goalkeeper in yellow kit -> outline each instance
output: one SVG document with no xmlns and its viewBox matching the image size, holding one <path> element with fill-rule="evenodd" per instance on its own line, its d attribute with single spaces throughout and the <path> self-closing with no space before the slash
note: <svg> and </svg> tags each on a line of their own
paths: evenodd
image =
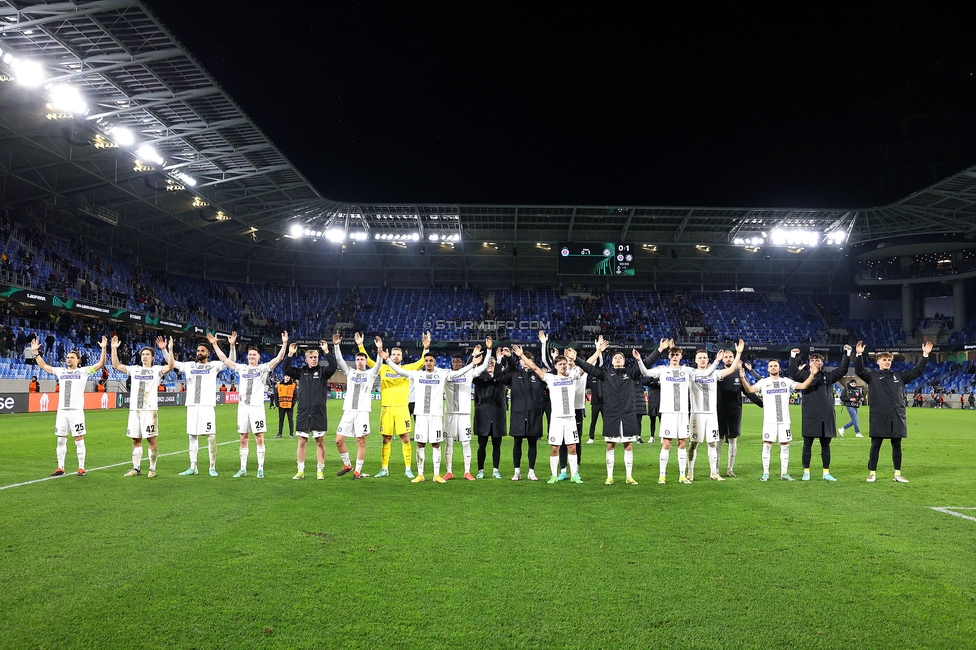
<svg viewBox="0 0 976 650">
<path fill-rule="evenodd" d="M 381 390 L 380 431 L 382 438 L 382 468 L 374 477 L 378 478 L 390 475 L 388 469 L 393 435 L 399 435 L 402 445 L 402 452 L 405 465 L 405 476 L 413 480 L 412 463 L 412 449 L 410 437 L 412 423 L 408 407 L 410 379 L 392 370 L 388 365 L 384 365 L 379 374 Z M 395 347 L 390 350 L 390 359 L 397 364 L 401 363 L 403 354 L 400 348 Z M 420 359 L 413 363 L 400 366 L 405 370 L 419 370 L 424 363 L 422 354 Z M 423 353 L 427 354 L 431 338 L 427 331 L 422 337 Z M 357 333 L 354 337 L 360 352 L 366 353 L 362 336 Z M 379 350 L 382 345 L 382 339 L 377 335 L 374 340 Z M 375 365 L 375 361 L 367 355 L 367 365 L 371 368 Z"/>
</svg>

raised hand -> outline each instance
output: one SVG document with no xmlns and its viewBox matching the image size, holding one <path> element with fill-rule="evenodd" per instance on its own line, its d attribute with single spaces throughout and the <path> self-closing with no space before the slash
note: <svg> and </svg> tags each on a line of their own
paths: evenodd
<svg viewBox="0 0 976 650">
<path fill-rule="evenodd" d="M 328 354 L 328 342 L 323 339 L 319 341 L 320 348 L 323 352 L 324 354 Z"/>
<path fill-rule="evenodd" d="M 281 336 L 281 340 L 283 345 L 288 343 L 289 339 L 289 335 L 288 335 L 287 331 L 282 331 Z"/>
<path fill-rule="evenodd" d="M 548 341 L 548 337 L 545 332 L 544 330 L 540 330 L 538 334 L 538 338 L 540 342 L 544 344 Z"/>
<path fill-rule="evenodd" d="M 382 349 L 383 345 L 383 342 L 381 337 L 377 335 L 377 336 L 374 337 L 374 343 L 377 349 Z"/>
<path fill-rule="evenodd" d="M 103 351 L 105 350 L 108 344 L 108 339 L 104 336 L 102 336 L 100 342 L 99 340 L 99 345 Z"/>
<path fill-rule="evenodd" d="M 598 342 L 597 348 L 600 353 L 605 352 L 609 347 L 609 341 L 605 340 L 601 336 Z"/>
<path fill-rule="evenodd" d="M 844 346 L 844 350 L 849 354 L 852 350 L 852 348 L 849 344 L 845 344 Z"/>
<path fill-rule="evenodd" d="M 213 346 L 217 345 L 217 340 L 216 336 L 212 333 L 207 331 L 206 336 L 206 337 L 209 343 Z M 113 339 L 115 338 L 117 337 L 113 337 Z"/>
<path fill-rule="evenodd" d="M 358 332 L 357 331 L 354 335 L 354 342 L 359 346 L 363 345 L 363 343 L 364 339 L 362 334 Z"/>
<path fill-rule="evenodd" d="M 791 349 L 791 356 L 795 356 L 799 355 L 801 351 L 800 350 L 799 348 L 795 348 Z"/>
<path fill-rule="evenodd" d="M 642 357 L 640 353 L 635 349 L 632 349 L 632 354 L 633 358 L 640 360 Z"/>
<path fill-rule="evenodd" d="M 112 339 L 111 340 L 111 347 L 113 351 L 117 350 L 120 345 L 120 341 L 116 335 L 113 335 Z"/>
<path fill-rule="evenodd" d="M 501 349 L 501 354 L 506 357 L 511 356 L 512 352 L 510 348 L 506 347 Z"/>
<path fill-rule="evenodd" d="M 431 335 L 429 331 L 426 331 L 422 336 L 422 343 L 425 349 L 429 348 L 431 341 Z"/>
<path fill-rule="evenodd" d="M 806 369 L 807 364 L 802 364 L 798 366 L 798 371 L 802 371 L 805 367 Z"/>
<path fill-rule="evenodd" d="M 925 341 L 927 342 L 923 343 L 922 348 L 923 354 L 927 355 L 932 351 L 933 347 L 933 343 L 930 341 Z"/>
<path fill-rule="evenodd" d="M 517 357 L 521 357 L 522 355 L 523 350 L 521 346 L 513 344 L 512 347 L 512 351 L 516 356 Z"/>
<path fill-rule="evenodd" d="M 491 349 L 493 344 L 493 340 L 492 337 L 488 336 L 485 338 L 486 348 L 490 350 Z"/>
<path fill-rule="evenodd" d="M 341 344 L 342 339 L 341 335 L 337 332 L 332 335 L 332 339 L 333 345 L 337 345 Z"/>
<path fill-rule="evenodd" d="M 389 352 L 386 351 L 382 349 L 378 349 L 377 351 L 377 355 L 385 361 L 389 360 Z"/>
<path fill-rule="evenodd" d="M 855 347 L 856 354 L 861 355 L 865 350 L 865 346 L 863 341 L 858 341 L 856 344 L 856 349 Z"/>
<path fill-rule="evenodd" d="M 662 339 L 664 338 L 660 339 L 659 348 L 658 347 L 659 352 L 663 352 L 669 348 L 670 346 L 668 339 Z"/>
<path fill-rule="evenodd" d="M 568 360 L 576 362 L 575 361 L 577 357 L 577 351 L 573 348 L 566 348 L 564 353 Z"/>
<path fill-rule="evenodd" d="M 735 347 L 736 351 L 740 354 L 741 354 L 745 347 L 745 343 L 743 339 L 740 338 L 737 343 Z"/>
<path fill-rule="evenodd" d="M 39 346 L 39 341 L 35 338 L 30 341 L 30 347 L 32 352 L 35 356 L 38 354 Z"/>
<path fill-rule="evenodd" d="M 288 355 L 293 357 L 296 353 L 298 349 L 298 343 L 296 342 L 290 344 L 288 350 Z"/>
<path fill-rule="evenodd" d="M 158 336 L 157 335 L 156 340 L 157 347 L 162 350 L 165 350 L 167 346 L 166 341 L 162 336 Z"/>
<path fill-rule="evenodd" d="M 237 331 L 232 331 L 231 335 L 228 338 L 228 342 L 230 346 L 232 346 L 236 345 L 236 343 L 238 335 Z"/>
<path fill-rule="evenodd" d="M 482 346 L 478 343 L 473 350 L 473 355 L 477 356 L 481 356 Z"/>
</svg>

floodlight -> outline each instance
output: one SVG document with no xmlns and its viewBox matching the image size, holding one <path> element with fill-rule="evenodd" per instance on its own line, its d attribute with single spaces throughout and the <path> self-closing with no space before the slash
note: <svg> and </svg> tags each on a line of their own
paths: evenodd
<svg viewBox="0 0 976 650">
<path fill-rule="evenodd" d="M 301 224 L 295 223 L 290 227 L 289 231 L 292 237 L 299 238 L 304 234 Z"/>
<path fill-rule="evenodd" d="M 8 54 L 4 56 L 4 62 L 9 64 L 14 69 L 16 79 L 20 84 L 31 87 L 41 86 L 45 78 L 45 73 L 43 67 L 38 63 L 13 57 Z"/>
<path fill-rule="evenodd" d="M 411 235 L 411 239 L 414 241 L 419 241 L 420 237 L 419 233 L 414 233 Z"/>
<path fill-rule="evenodd" d="M 83 114 L 87 112 L 88 107 L 77 88 L 73 86 L 65 84 L 60 84 L 51 88 L 51 97 L 53 106 L 58 109 L 73 114 Z"/>
<path fill-rule="evenodd" d="M 781 230 L 777 229 L 772 231 L 770 238 L 773 244 L 779 246 L 784 245 L 787 241 L 787 234 Z"/>
<path fill-rule="evenodd" d="M 137 154 L 140 159 L 160 165 L 164 163 L 163 159 L 157 151 L 152 147 L 148 145 L 144 145 L 137 150 Z"/>
<path fill-rule="evenodd" d="M 428 236 L 429 240 L 429 241 L 434 242 L 438 241 L 440 236 L 436 234 L 432 234 Z"/>
<path fill-rule="evenodd" d="M 193 187 L 197 184 L 196 180 L 187 174 L 183 172 L 176 172 L 174 175 L 175 177 L 187 185 Z"/>
<path fill-rule="evenodd" d="M 364 241 L 368 239 L 368 234 L 362 231 L 357 231 L 350 234 L 351 239 L 355 241 Z"/>
<path fill-rule="evenodd" d="M 112 139 L 120 146 L 130 146 L 135 143 L 135 136 L 130 129 L 123 127 L 115 127 L 110 132 Z"/>
</svg>

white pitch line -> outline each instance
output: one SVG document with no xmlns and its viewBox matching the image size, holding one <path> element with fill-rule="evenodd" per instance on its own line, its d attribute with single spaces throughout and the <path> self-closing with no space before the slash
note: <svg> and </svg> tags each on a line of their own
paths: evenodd
<svg viewBox="0 0 976 650">
<path fill-rule="evenodd" d="M 954 511 L 955 510 L 976 510 L 974 507 L 958 507 L 951 509 L 948 507 L 931 507 L 933 510 L 968 520 L 976 522 L 976 517 L 962 514 Z"/>
<path fill-rule="evenodd" d="M 74 473 L 67 472 L 59 476 L 50 476 L 42 478 L 4 486 L 0 486 L 0 491 L 42 482 L 77 475 Z M 86 473 L 122 466 L 131 465 L 133 461 L 129 461 L 88 469 Z M 156 458 L 168 456 L 188 453 L 188 449 L 184 450 L 159 454 Z M 229 444 L 239 444 L 239 441 L 228 441 L 221 443 L 217 443 L 217 446 Z M 145 459 L 147 463 L 149 459 Z"/>
</svg>

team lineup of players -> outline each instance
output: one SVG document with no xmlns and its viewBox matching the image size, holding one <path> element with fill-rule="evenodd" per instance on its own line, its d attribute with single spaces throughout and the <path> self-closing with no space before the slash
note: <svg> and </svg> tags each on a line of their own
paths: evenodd
<svg viewBox="0 0 976 650">
<path fill-rule="evenodd" d="M 918 364 L 907 372 L 892 372 L 890 352 L 877 355 L 878 370 L 864 368 L 864 343 L 846 347 L 840 367 L 824 371 L 822 354 L 811 353 L 808 366 L 799 364 L 799 349 L 792 350 L 786 377 L 775 359 L 768 363 L 769 376 L 760 379 L 741 359 L 744 341 L 710 359 L 706 350 L 697 350 L 693 366 L 681 365 L 683 350 L 664 338 L 648 358 L 631 349 L 635 363 L 627 367 L 624 351 L 613 351 L 608 367 L 602 363 L 610 344 L 601 335 L 590 358 L 582 360 L 573 348 L 551 350 L 542 331 L 540 365 L 520 345 L 495 349 L 491 338 L 476 347 L 467 366 L 459 353 L 452 357 L 450 370 L 438 368 L 426 332 L 420 360 L 403 366 L 402 349 L 384 350 L 381 338 L 375 337 L 376 359 L 370 358 L 358 332 L 353 367 L 343 358 L 340 334 L 305 353 L 303 366 L 293 362 L 299 347 L 283 332 L 279 354 L 264 364 L 256 347 L 248 348 L 246 363 L 236 363 L 236 333 L 229 338 L 230 356 L 224 355 L 214 334 L 198 345 L 194 362 L 175 362 L 172 339 L 156 338 L 166 364 L 154 366 L 155 352 L 150 346 L 138 351 L 139 365 L 124 366 L 117 357 L 119 339 L 100 339 L 101 357 L 95 365 L 80 367 L 80 354 L 68 351 L 64 367 L 53 367 L 38 355 L 38 341 L 31 343 L 39 366 L 58 378 L 61 387 L 55 428 L 58 466 L 53 476 L 63 475 L 69 434 L 75 438 L 79 475 L 85 475 L 84 391 L 89 376 L 103 368 L 110 345 L 112 366 L 131 378 L 130 407 L 126 435 L 132 439 L 132 467 L 124 476 L 140 476 L 144 439 L 149 447 L 149 478 L 156 476 L 159 382 L 174 367 L 185 375 L 190 467 L 179 475 L 198 475 L 199 437 L 207 437 L 211 476 L 216 476 L 216 411 L 217 375 L 226 366 L 240 376 L 237 428 L 240 439 L 240 468 L 233 477 L 247 476 L 250 433 L 256 437 L 257 478 L 264 478 L 266 416 L 263 391 L 270 373 L 283 361 L 283 373 L 296 382 L 298 450 L 296 480 L 304 478 L 308 438 L 316 442 L 316 479 L 325 479 L 328 380 L 340 369 L 348 381 L 335 440 L 342 464 L 338 477 L 351 472 L 356 480 L 369 476 L 363 472 L 375 379 L 380 378 L 381 467 L 374 477 L 388 477 L 392 437 L 400 437 L 406 476 L 414 483 L 425 482 L 428 444 L 432 449 L 432 481 L 442 484 L 453 478 L 453 444 L 461 442 L 464 480 L 484 479 L 488 445 L 492 447 L 492 477 L 500 478 L 500 439 L 510 433 L 513 439 L 514 481 L 521 480 L 522 440 L 528 443 L 528 480 L 535 481 L 536 444 L 543 435 L 543 414 L 548 422 L 551 484 L 564 480 L 580 484 L 579 464 L 587 384 L 591 386 L 594 414 L 602 414 L 608 486 L 614 483 L 615 451 L 622 444 L 626 484 L 633 484 L 633 444 L 640 440 L 644 385 L 652 385 L 648 407 L 654 433 L 655 414 L 659 413 L 661 442 L 659 484 L 665 484 L 672 446 L 676 443 L 679 484 L 693 483 L 698 447 L 706 444 L 710 480 L 724 481 L 719 468 L 723 440 L 729 445 L 726 476 L 733 477 L 741 426 L 743 394 L 763 409 L 761 481 L 768 481 L 772 445 L 780 444 L 780 479 L 790 481 L 789 452 L 792 439 L 789 397 L 794 390 L 802 391 L 803 480 L 809 481 L 813 442 L 820 442 L 823 480 L 836 481 L 830 472 L 830 440 L 845 430 L 836 426 L 833 384 L 846 376 L 854 353 L 856 374 L 871 390 L 869 481 L 874 483 L 882 442 L 890 440 L 895 482 L 908 483 L 901 473 L 901 440 L 908 435 L 903 387 L 923 373 L 933 344 L 925 343 Z M 472 474 L 472 437 L 478 436 L 477 476 Z M 354 466 L 345 440 L 355 438 L 357 454 Z M 417 474 L 412 468 L 411 434 L 416 445 Z M 441 444 L 446 442 L 442 474 Z M 475 407 L 472 431 L 472 387 Z M 667 364 L 656 365 L 666 354 Z M 752 384 L 746 371 L 758 379 Z"/>
</svg>

